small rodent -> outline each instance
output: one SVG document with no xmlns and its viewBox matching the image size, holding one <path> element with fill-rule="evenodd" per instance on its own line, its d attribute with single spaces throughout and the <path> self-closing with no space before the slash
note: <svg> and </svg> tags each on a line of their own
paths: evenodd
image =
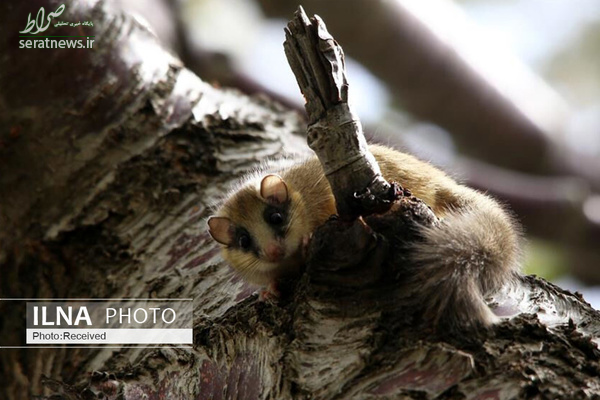
<svg viewBox="0 0 600 400">
<path fill-rule="evenodd" d="M 453 325 L 490 325 L 498 320 L 485 303 L 484 297 L 497 290 L 519 271 L 520 228 L 495 200 L 477 191 L 459 184 L 437 168 L 410 155 L 379 145 L 368 146 L 386 179 L 397 182 L 426 203 L 442 221 L 438 226 L 422 229 L 423 241 L 415 244 L 412 258 L 421 266 L 410 282 L 420 294 L 425 314 L 437 324 L 441 318 Z M 319 160 L 314 157 L 294 165 L 275 164 L 273 168 L 253 175 L 227 198 L 216 214 L 208 220 L 209 233 L 222 247 L 223 258 L 248 282 L 268 287 L 266 294 L 277 295 L 277 280 L 297 274 L 304 262 L 303 249 L 314 230 L 336 212 L 335 201 Z"/>
</svg>

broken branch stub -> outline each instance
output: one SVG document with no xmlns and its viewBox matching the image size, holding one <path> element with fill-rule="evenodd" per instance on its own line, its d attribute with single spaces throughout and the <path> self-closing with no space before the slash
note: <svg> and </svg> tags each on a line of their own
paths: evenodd
<svg viewBox="0 0 600 400">
<path fill-rule="evenodd" d="M 336 200 L 338 214 L 346 220 L 361 215 L 387 211 L 400 192 L 398 185 L 385 180 L 373 155 L 369 152 L 359 119 L 348 103 L 348 89 L 343 50 L 329 33 L 320 17 L 316 16 L 309 18 L 300 6 L 285 30 L 286 36 L 284 47 L 288 61 L 306 101 L 305 106 L 309 119 L 307 142 L 319 158 Z"/>
</svg>

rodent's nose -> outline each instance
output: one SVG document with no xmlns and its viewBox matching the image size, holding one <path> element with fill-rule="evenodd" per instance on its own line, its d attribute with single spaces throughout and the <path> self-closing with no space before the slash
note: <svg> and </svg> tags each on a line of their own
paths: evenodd
<svg viewBox="0 0 600 400">
<path fill-rule="evenodd" d="M 283 246 L 278 243 L 274 242 L 268 243 L 265 249 L 265 255 L 268 261 L 272 262 L 276 262 L 282 259 L 284 255 L 285 251 L 283 247 Z"/>
</svg>

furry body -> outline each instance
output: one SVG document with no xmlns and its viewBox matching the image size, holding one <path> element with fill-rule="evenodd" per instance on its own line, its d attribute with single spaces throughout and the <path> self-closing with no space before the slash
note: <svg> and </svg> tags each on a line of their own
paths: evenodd
<svg viewBox="0 0 600 400">
<path fill-rule="evenodd" d="M 411 256 L 418 267 L 408 283 L 417 292 L 425 316 L 436 324 L 442 320 L 451 325 L 477 325 L 488 326 L 498 319 L 485 304 L 484 297 L 496 291 L 519 270 L 519 230 L 517 225 L 495 200 L 470 188 L 460 185 L 440 170 L 410 155 L 383 146 L 373 145 L 369 147 L 387 180 L 396 181 L 426 203 L 442 221 L 439 226 L 422 229 L 423 241 L 415 244 Z M 279 175 L 261 179 L 260 175 L 252 179 L 229 197 L 209 224 L 211 236 L 223 244 L 223 256 L 248 282 L 273 287 L 277 280 L 296 273 L 303 264 L 302 246 L 316 227 L 324 223 L 336 210 L 333 195 L 318 159 L 314 157 L 301 163 L 270 171 Z"/>
</svg>

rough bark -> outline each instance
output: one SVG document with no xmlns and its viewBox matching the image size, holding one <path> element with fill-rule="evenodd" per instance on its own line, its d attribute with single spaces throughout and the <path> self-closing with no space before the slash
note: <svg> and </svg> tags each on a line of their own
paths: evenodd
<svg viewBox="0 0 600 400">
<path fill-rule="evenodd" d="M 217 268 L 218 252 L 210 242 L 203 223 L 209 206 L 237 173 L 252 168 L 261 158 L 307 147 L 302 138 L 291 133 L 302 130 L 298 117 L 266 99 L 245 97 L 232 90 L 217 90 L 198 79 L 158 45 L 154 37 L 130 17 L 116 12 L 106 3 L 79 2 L 71 4 L 69 20 L 94 20 L 94 27 L 85 33 L 98 37 L 94 51 L 26 50 L 18 49 L 18 34 L 30 13 L 42 6 L 53 11 L 61 2 L 32 3 L 2 3 L 1 24 L 5 39 L 0 80 L 3 111 L 1 115 L 0 188 L 1 297 L 180 297 L 197 290 L 206 301 L 196 305 L 198 315 L 219 315 L 251 291 L 224 266 Z M 42 393 L 41 374 L 74 382 L 76 375 L 102 366 L 113 350 L 59 349 L 0 350 L 3 388 L 14 398 Z M 2 302 L 1 345 L 23 345 L 22 308 Z M 141 351 L 133 351 L 129 356 L 131 362 Z"/>
<path fill-rule="evenodd" d="M 489 331 L 458 338 L 435 336 L 413 324 L 416 317 L 403 304 L 394 284 L 395 270 L 379 262 L 382 249 L 402 255 L 402 247 L 414 239 L 414 223 L 433 223 L 436 219 L 420 200 L 407 197 L 395 208 L 394 230 L 405 229 L 396 242 L 385 239 L 389 221 L 372 215 L 366 221 L 376 233 L 360 222 L 330 221 L 316 234 L 310 257 L 319 259 L 319 265 L 310 263 L 291 300 L 265 304 L 223 264 L 203 222 L 211 202 L 226 189 L 230 181 L 268 156 L 291 150 L 306 150 L 299 117 L 265 99 L 245 97 L 236 91 L 212 88 L 197 78 L 161 49 L 144 28 L 104 3 L 73 2 L 74 18 L 93 19 L 98 42 L 94 52 L 41 51 L 24 54 L 16 49 L 17 33 L 32 4 L 2 4 L 0 26 L 7 39 L 0 64 L 1 145 L 0 152 L 0 268 L 0 297 L 194 297 L 194 349 L 0 349 L 0 376 L 4 398 L 15 399 L 36 395 L 72 399 L 115 398 L 382 398 L 533 397 L 572 398 L 598 394 L 599 353 L 593 342 L 600 332 L 598 313 L 578 297 L 531 276 L 492 301 L 526 313 Z M 23 343 L 22 310 L 0 303 L 2 345 Z M 347 247 L 332 249 L 330 230 L 347 236 Z M 56 9 L 58 0 L 36 3 Z"/>
</svg>

